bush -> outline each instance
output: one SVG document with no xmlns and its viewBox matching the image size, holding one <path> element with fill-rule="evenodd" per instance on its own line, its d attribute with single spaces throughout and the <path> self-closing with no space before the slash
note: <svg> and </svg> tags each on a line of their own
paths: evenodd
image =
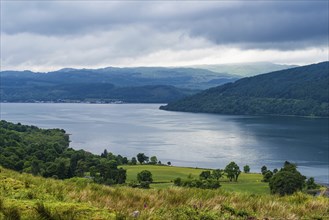
<svg viewBox="0 0 329 220">
<path fill-rule="evenodd" d="M 174 182 L 174 184 L 176 180 L 177 185 L 175 184 L 176 186 L 180 186 L 192 188 L 210 189 L 216 189 L 220 187 L 221 186 L 218 180 L 212 179 L 189 179 L 184 181 L 180 180 L 179 179 L 181 178 L 176 178 Z"/>
<path fill-rule="evenodd" d="M 128 183 L 129 188 L 130 187 L 135 188 L 139 186 L 138 182 L 135 180 L 134 180 Z"/>
<path fill-rule="evenodd" d="M 200 179 L 207 179 L 211 177 L 211 172 L 209 171 L 202 171 L 199 176 Z"/>
<path fill-rule="evenodd" d="M 288 195 L 292 194 L 297 191 L 302 190 L 305 181 L 305 177 L 300 174 L 297 170 L 295 172 L 289 171 L 281 170 L 272 177 L 269 182 L 270 189 L 272 194 Z"/>
<path fill-rule="evenodd" d="M 269 182 L 273 175 L 273 172 L 269 170 L 267 170 L 263 175 L 263 180 L 261 181 L 265 182 Z"/>
<path fill-rule="evenodd" d="M 182 179 L 181 178 L 178 178 L 174 179 L 174 185 L 177 186 L 181 186 L 182 184 Z"/>
<path fill-rule="evenodd" d="M 146 181 L 151 183 L 152 182 L 153 182 L 152 174 L 151 172 L 147 170 L 145 170 L 141 171 L 141 172 L 137 174 L 137 179 L 140 183 L 142 182 L 146 182 Z"/>
</svg>

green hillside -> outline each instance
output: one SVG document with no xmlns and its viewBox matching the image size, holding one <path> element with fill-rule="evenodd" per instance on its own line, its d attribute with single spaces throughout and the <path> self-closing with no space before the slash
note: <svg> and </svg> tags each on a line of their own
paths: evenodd
<svg viewBox="0 0 329 220">
<path fill-rule="evenodd" d="M 315 197 L 301 193 L 282 197 L 274 195 L 259 195 L 247 193 L 228 192 L 222 189 L 214 190 L 194 189 L 175 187 L 163 189 L 153 189 L 145 190 L 122 186 L 112 187 L 92 183 L 90 179 L 82 178 L 76 178 L 65 180 L 55 180 L 51 178 L 34 177 L 30 174 L 22 174 L 0 167 L 0 219 L 21 219 L 25 220 L 36 219 L 59 219 L 63 220 L 86 219 L 90 220 L 121 219 L 133 219 L 133 212 L 138 210 L 140 215 L 138 219 L 164 219 L 169 220 L 184 219 L 207 219 L 211 220 L 220 219 L 262 219 L 266 218 L 273 219 L 327 219 L 329 215 L 329 199 L 321 196 Z"/>
<path fill-rule="evenodd" d="M 161 107 L 164 110 L 213 113 L 226 114 L 257 115 L 288 115 L 329 117 L 328 106 L 328 98 L 329 62 L 325 62 L 316 64 L 279 71 L 241 79 L 235 82 L 212 88 L 194 95 Z"/>
</svg>

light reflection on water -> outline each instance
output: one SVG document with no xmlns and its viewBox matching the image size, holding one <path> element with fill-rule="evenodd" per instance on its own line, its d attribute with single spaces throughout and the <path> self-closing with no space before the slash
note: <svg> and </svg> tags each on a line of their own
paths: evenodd
<svg viewBox="0 0 329 220">
<path fill-rule="evenodd" d="M 241 168 L 248 163 L 254 172 L 259 172 L 261 166 L 265 164 L 270 169 L 281 167 L 285 160 L 297 163 L 303 174 L 314 177 L 321 182 L 329 182 L 328 177 L 328 119 L 315 119 L 291 117 L 269 117 L 233 116 L 172 112 L 158 110 L 159 104 L 130 104 L 114 105 L 80 104 L 35 104 L 1 103 L 1 118 L 9 121 L 35 125 L 45 128 L 62 128 L 71 134 L 71 147 L 78 149 L 84 149 L 99 154 L 106 148 L 114 153 L 130 157 L 135 156 L 138 152 L 143 152 L 150 156 L 155 155 L 163 162 L 171 161 L 175 165 L 197 167 L 222 168 L 231 161 L 237 162 Z"/>
</svg>

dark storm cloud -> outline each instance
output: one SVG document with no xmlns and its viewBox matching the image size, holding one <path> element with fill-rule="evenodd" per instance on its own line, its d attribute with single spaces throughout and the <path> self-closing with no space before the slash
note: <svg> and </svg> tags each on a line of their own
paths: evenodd
<svg viewBox="0 0 329 220">
<path fill-rule="evenodd" d="M 97 2 L 75 1 L 42 1 L 33 2 L 17 1 L 11 2 L 2 2 L 2 32 L 8 34 L 28 33 L 51 36 L 61 36 L 80 35 L 108 31 L 118 30 L 133 26 L 146 27 L 149 32 L 167 32 L 180 31 L 193 37 L 202 37 L 218 45 L 227 44 L 232 44 L 242 48 L 269 48 L 286 49 L 324 45 L 328 42 L 328 1 L 250 1 L 240 2 L 234 1 L 230 2 L 226 1 L 191 2 L 161 1 L 153 2 L 149 1 L 107 2 L 101 1 Z"/>
<path fill-rule="evenodd" d="M 287 49 L 295 47 L 306 47 L 312 45 L 326 44 L 328 37 L 328 2 L 306 2 L 302 1 L 298 2 L 267 2 L 248 2 L 230 10 L 220 12 L 213 10 L 213 13 L 207 17 L 201 18 L 195 21 L 195 26 L 191 28 L 191 33 L 200 36 L 205 36 L 218 44 L 227 43 L 234 43 L 243 44 L 243 46 L 253 46 L 257 43 L 257 47 L 262 47 L 281 48 Z"/>
<path fill-rule="evenodd" d="M 328 36 L 328 1 L 263 1 L 229 2 L 225 1 L 211 2 L 148 2 L 111 2 L 60 1 L 32 2 L 2 2 L 2 32 L 7 34 L 28 33 L 51 36 L 85 34 L 97 31 L 104 31 L 119 30 L 126 27 L 143 26 L 154 32 L 164 32 L 181 31 L 193 37 L 202 37 L 216 44 L 234 44 L 240 47 L 263 48 L 273 48 L 282 49 L 326 45 Z"/>
</svg>

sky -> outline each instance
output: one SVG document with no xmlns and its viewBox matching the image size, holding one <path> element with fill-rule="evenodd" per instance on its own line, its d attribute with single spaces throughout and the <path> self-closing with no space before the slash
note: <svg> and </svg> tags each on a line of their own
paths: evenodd
<svg viewBox="0 0 329 220">
<path fill-rule="evenodd" d="M 50 71 L 68 67 L 75 68 L 98 68 L 110 66 L 124 67 L 139 66 L 183 66 L 207 64 L 241 63 L 248 62 L 271 62 L 283 64 L 294 64 L 301 65 L 319 62 L 328 60 L 329 28 L 329 1 L 306 0 L 300 1 L 296 0 L 284 1 L 280 0 L 272 1 L 265 0 L 261 1 L 150 1 L 146 0 L 114 1 L 80 1 L 76 0 L 58 1 L 19 1 L 1 0 L 1 70 L 19 70 Z"/>
</svg>

